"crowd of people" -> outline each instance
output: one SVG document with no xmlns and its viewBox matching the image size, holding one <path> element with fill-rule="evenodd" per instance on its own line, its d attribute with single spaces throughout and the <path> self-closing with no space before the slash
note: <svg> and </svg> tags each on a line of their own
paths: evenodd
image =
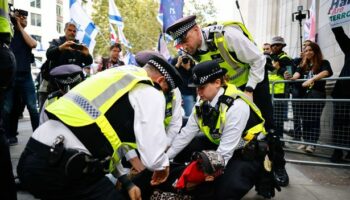
<svg viewBox="0 0 350 200">
<path fill-rule="evenodd" d="M 167 28 L 166 32 L 173 38 L 180 53 L 175 59 L 168 61 L 159 53 L 147 50 L 138 52 L 135 57 L 138 66 L 126 65 L 120 58 L 122 47 L 117 43 L 110 46 L 109 58 L 102 58 L 95 74 L 91 74 L 92 55 L 87 47 L 76 40 L 77 26 L 69 21 L 64 28 L 65 35 L 51 41 L 46 53 L 47 59 L 42 68 L 41 90 L 38 110 L 35 90 L 30 69 L 33 58 L 31 51 L 36 45 L 36 41 L 24 30 L 27 22 L 25 13 L 16 11 L 15 15 L 15 30 L 12 41 L 1 40 L 1 52 L 7 52 L 8 76 L 14 73 L 14 79 L 1 84 L 2 117 L 5 137 L 1 137 L 1 148 L 17 144 L 18 108 L 12 103 L 18 99 L 24 102 L 30 114 L 33 132 L 19 160 L 17 173 L 21 187 L 40 199 L 160 199 L 176 198 L 181 199 L 240 199 L 254 187 L 258 194 L 266 198 L 275 197 L 275 191 L 289 185 L 289 178 L 285 166 L 283 144 L 283 118 L 287 108 L 285 103 L 272 105 L 271 94 L 278 98 L 285 98 L 291 94 L 299 98 L 325 98 L 325 82 L 319 81 L 323 78 L 332 76 L 332 69 L 329 62 L 324 59 L 318 44 L 307 41 L 299 59 L 292 59 L 283 50 L 286 44 L 281 36 L 272 37 L 271 43 L 264 44 L 264 52 L 260 51 L 246 27 L 238 22 L 214 24 L 204 27 L 199 26 L 194 15 L 179 19 Z M 294 138 L 316 144 L 320 133 L 320 117 L 325 103 L 309 101 L 303 104 L 293 104 L 295 121 L 300 124 L 300 130 L 295 131 Z M 8 149 L 2 157 L 8 164 L 5 182 L 12 194 L 11 199 L 16 199 L 11 165 Z M 291 87 L 281 83 L 271 87 L 268 81 L 308 79 Z M 340 161 L 343 152 L 337 150 L 332 157 L 334 161 Z M 315 152 L 315 147 L 311 145 L 299 147 L 310 153 Z M 347 77 L 349 65 L 347 61 L 341 75 Z M 343 131 L 349 129 L 338 121 L 337 127 Z M 334 98 L 345 98 L 338 95 L 335 89 Z M 347 55 L 346 46 L 342 48 Z"/>
</svg>

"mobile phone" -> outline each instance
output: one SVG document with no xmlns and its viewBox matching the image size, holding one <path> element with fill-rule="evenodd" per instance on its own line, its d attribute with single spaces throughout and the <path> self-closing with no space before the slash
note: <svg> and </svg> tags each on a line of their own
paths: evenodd
<svg viewBox="0 0 350 200">
<path fill-rule="evenodd" d="M 78 50 L 83 50 L 84 46 L 81 44 L 74 43 L 74 45 L 73 43 L 70 47 L 73 49 Z"/>
</svg>

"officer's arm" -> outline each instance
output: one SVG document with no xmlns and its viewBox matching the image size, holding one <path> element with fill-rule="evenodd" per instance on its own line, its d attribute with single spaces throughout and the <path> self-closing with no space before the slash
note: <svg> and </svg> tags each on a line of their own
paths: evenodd
<svg viewBox="0 0 350 200">
<path fill-rule="evenodd" d="M 255 90 L 256 85 L 264 79 L 264 74 L 266 59 L 262 52 L 258 49 L 256 45 L 250 41 L 247 37 L 243 35 L 241 31 L 233 27 L 226 27 L 225 30 L 225 38 L 227 42 L 229 51 L 233 51 L 236 52 L 237 58 L 241 61 L 250 65 L 250 72 L 248 77 L 248 81 L 246 85 L 251 87 Z"/>
<path fill-rule="evenodd" d="M 229 109 L 226 114 L 226 122 L 223 129 L 222 135 L 220 140 L 220 144 L 217 150 L 217 152 L 221 154 L 225 160 L 226 165 L 231 158 L 236 148 L 239 148 L 239 143 L 241 139 L 241 136 L 245 128 L 249 118 L 250 114 L 250 109 L 248 105 L 241 99 L 237 99 L 234 103 Z"/>
<path fill-rule="evenodd" d="M 177 87 L 175 90 L 174 88 L 175 102 L 176 100 L 175 105 L 172 109 L 172 117 L 170 122 L 167 128 L 166 127 L 167 139 L 167 143 L 169 147 L 175 137 L 179 132 L 181 128 L 182 124 L 182 115 L 181 108 L 182 99 L 180 90 Z"/>
<path fill-rule="evenodd" d="M 168 157 L 164 153 L 167 146 L 167 140 L 163 120 L 164 122 L 165 108 L 165 99 L 162 93 L 154 88 L 148 85 L 144 84 L 138 84 L 134 89 L 129 92 L 129 99 L 131 104 L 134 109 L 135 113 L 134 120 L 134 129 L 136 140 L 137 145 L 140 155 L 141 160 L 145 167 L 152 171 L 158 170 L 162 170 L 169 166 L 169 161 Z"/>
<path fill-rule="evenodd" d="M 200 131 L 198 124 L 198 120 L 194 112 L 192 112 L 185 127 L 182 128 L 180 133 L 177 135 L 176 136 L 167 152 L 169 159 L 173 159 L 179 152 L 187 146 Z"/>
</svg>

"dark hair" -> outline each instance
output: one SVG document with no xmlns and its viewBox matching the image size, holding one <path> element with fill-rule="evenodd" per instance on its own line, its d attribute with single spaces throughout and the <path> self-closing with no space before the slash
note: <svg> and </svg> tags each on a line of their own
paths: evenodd
<svg viewBox="0 0 350 200">
<path fill-rule="evenodd" d="M 304 72 L 305 71 L 306 71 L 308 66 L 307 65 L 311 62 L 313 64 L 312 67 L 312 71 L 315 73 L 317 73 L 319 69 L 323 59 L 323 56 L 320 47 L 316 43 L 312 42 L 308 43 L 310 44 L 305 45 L 305 49 L 307 46 L 311 47 L 312 51 L 314 52 L 314 56 L 309 60 L 306 62 L 301 66 Z"/>
<path fill-rule="evenodd" d="M 209 83 L 213 83 L 218 79 L 220 79 L 221 83 L 221 86 L 226 86 L 227 84 L 226 77 L 227 79 L 226 75 L 222 75 L 224 76 L 219 77 L 208 82 Z"/>
<path fill-rule="evenodd" d="M 120 43 L 115 43 L 111 45 L 109 49 L 110 51 L 114 48 L 118 48 L 120 52 L 121 50 L 122 52 L 122 48 Z"/>
</svg>

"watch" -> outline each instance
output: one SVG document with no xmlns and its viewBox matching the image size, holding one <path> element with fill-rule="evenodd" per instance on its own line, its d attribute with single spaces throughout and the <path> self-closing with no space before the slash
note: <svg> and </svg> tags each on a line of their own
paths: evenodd
<svg viewBox="0 0 350 200">
<path fill-rule="evenodd" d="M 251 86 L 247 86 L 246 88 L 245 86 L 245 91 L 250 92 L 252 93 L 254 90 Z"/>
</svg>

